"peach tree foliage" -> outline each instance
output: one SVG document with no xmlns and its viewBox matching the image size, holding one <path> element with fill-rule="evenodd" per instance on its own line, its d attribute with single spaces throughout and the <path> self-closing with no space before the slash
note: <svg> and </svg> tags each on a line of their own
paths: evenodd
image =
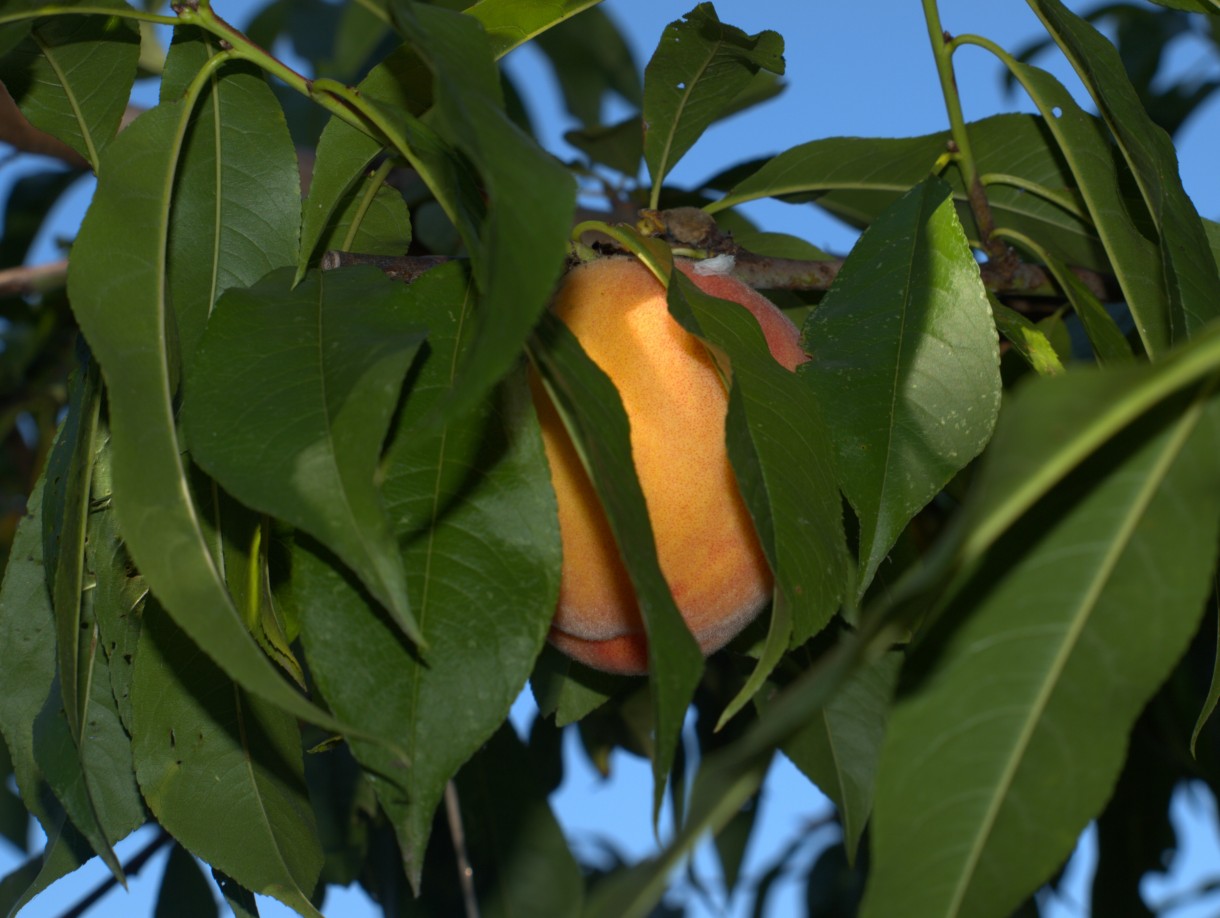
<svg viewBox="0 0 1220 918">
<path fill-rule="evenodd" d="M 797 838 L 763 877 L 738 875 L 769 762 L 784 754 L 835 803 L 842 836 L 806 873 L 810 905 L 827 915 L 1007 916 L 1055 881 L 1082 828 L 1099 819 L 1098 914 L 1134 914 L 1140 876 L 1169 848 L 1168 795 L 1185 776 L 1217 781 L 1214 580 L 1219 518 L 1220 226 L 1199 217 L 1182 188 L 1170 135 L 1206 88 L 1156 94 L 1129 79 L 1175 35 L 1218 20 L 1214 0 L 1117 8 L 1119 48 L 1057 0 L 1028 0 L 1052 44 L 1074 65 L 1092 99 L 1075 99 L 1048 73 L 985 36 L 947 36 L 932 0 L 923 3 L 951 130 L 915 138 L 819 138 L 685 189 L 665 179 L 709 125 L 783 90 L 783 38 L 732 28 L 704 2 L 667 27 L 641 76 L 612 20 L 591 1 L 481 0 L 463 11 L 406 0 L 307 6 L 275 0 L 241 34 L 204 0 L 163 15 L 137 3 L 10 1 L 0 11 L 0 77 L 31 129 L 99 183 L 69 256 L 66 280 L 6 294 L 3 374 L 9 427 L 5 458 L 8 559 L 0 599 L 1 831 L 20 848 L 34 817 L 50 842 L 0 883 L 0 911 L 14 912 L 93 856 L 123 876 L 113 844 L 147 823 L 171 849 L 161 899 L 206 904 L 213 878 L 237 915 L 254 913 L 254 892 L 315 915 L 329 885 L 359 883 L 391 914 L 649 915 L 695 842 L 714 832 L 724 890 L 764 908 L 773 879 L 804 849 Z M 672 274 L 670 313 L 729 360 L 728 453 L 776 580 L 766 614 L 726 650 L 703 662 L 659 573 L 617 392 L 545 305 L 589 228 L 668 276 L 673 252 L 700 257 L 729 249 L 801 326 L 809 364 L 778 373 L 754 320 Z M 554 498 L 524 372 L 535 366 L 579 445 L 635 585 L 649 637 L 650 676 L 630 679 L 589 671 L 546 646 L 561 564 Z M 669 793 L 677 818 L 654 857 L 630 865 L 572 850 L 546 802 L 560 778 L 560 730 L 576 730 L 595 763 L 620 746 L 652 760 L 654 816 Z M 500 59 L 533 41 L 559 76 L 580 158 L 564 164 L 539 147 Z M 964 121 L 952 80 L 952 53 L 968 44 L 992 52 L 1040 112 Z M 749 222 L 739 205 L 765 197 L 826 209 L 863 231 L 843 260 Z M 5 212 L 4 267 L 16 265 L 68 180 L 58 171 L 19 182 Z M 123 125 L 133 81 L 159 75 L 160 102 Z M 523 742 L 505 719 L 527 685 L 542 713 Z M 309 81 L 267 53 L 283 34 L 317 71 Z M 577 189 L 604 194 L 604 214 L 577 213 Z M 600 121 L 608 95 L 637 111 L 619 124 Z M 139 29 L 154 22 L 173 26 L 168 50 Z M 460 889 L 456 858 L 469 858 L 474 884 Z M 696 742 L 679 743 L 692 704 Z M 691 204 L 717 220 L 688 226 Z"/>
</svg>

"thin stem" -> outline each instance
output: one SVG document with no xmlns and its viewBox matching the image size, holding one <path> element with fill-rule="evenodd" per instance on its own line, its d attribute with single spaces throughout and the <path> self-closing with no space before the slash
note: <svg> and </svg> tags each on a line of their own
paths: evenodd
<svg viewBox="0 0 1220 918">
<path fill-rule="evenodd" d="M 952 65 L 952 56 L 957 44 L 942 27 L 936 0 L 922 0 L 930 40 L 950 124 L 951 134 L 956 151 L 956 161 L 961 171 L 969 203 L 979 230 L 980 241 L 990 257 L 999 261 L 1002 266 L 1011 264 L 1014 260 L 1011 251 L 1002 243 L 993 239 L 994 222 L 984 187 L 981 181 L 961 105 L 960 97 Z"/>
<path fill-rule="evenodd" d="M 446 784 L 444 794 L 446 815 L 455 853 L 466 918 L 479 918 L 479 911 L 473 878 L 473 870 L 470 863 L 466 845 L 460 810 L 460 804 L 455 783 L 450 779 Z"/>
<path fill-rule="evenodd" d="M 128 8 L 80 5 L 81 6 L 49 6 L 0 16 L 0 25 L 59 15 L 100 15 L 173 26 L 179 24 L 180 20 L 176 17 L 152 13 Z"/>
</svg>

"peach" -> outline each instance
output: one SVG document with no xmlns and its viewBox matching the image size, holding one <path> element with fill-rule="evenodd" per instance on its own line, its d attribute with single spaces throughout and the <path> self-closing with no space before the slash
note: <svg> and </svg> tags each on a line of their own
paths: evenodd
<svg viewBox="0 0 1220 918">
<path fill-rule="evenodd" d="M 669 316 L 664 288 L 636 258 L 626 256 L 603 258 L 577 266 L 567 274 L 551 308 L 579 340 L 587 354 L 616 384 L 629 420 L 632 455 L 654 533 L 659 564 L 681 614 L 705 655 L 721 648 L 766 606 L 773 578 L 735 481 L 725 446 L 726 389 L 705 346 Z M 534 378 L 534 395 L 558 506 L 563 554 L 560 596 L 549 639 L 561 651 L 593 668 L 630 675 L 648 671 L 648 655 L 643 623 L 633 588 L 598 498 L 555 407 Z M 790 371 L 805 360 L 796 326 L 767 299 L 731 276 L 695 273 L 690 262 L 678 265 L 703 291 L 744 305 L 758 320 L 774 359 Z"/>
</svg>

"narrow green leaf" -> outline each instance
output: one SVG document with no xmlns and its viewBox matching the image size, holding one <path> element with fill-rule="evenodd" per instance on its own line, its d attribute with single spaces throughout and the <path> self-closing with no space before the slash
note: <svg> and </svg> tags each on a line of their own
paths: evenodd
<svg viewBox="0 0 1220 918">
<path fill-rule="evenodd" d="M 244 887 L 276 898 L 303 915 L 320 916 L 309 900 L 323 860 L 304 783 L 300 737 L 295 717 L 243 691 L 223 674 L 156 604 L 148 604 L 140 639 L 133 684 L 134 724 L 133 745 L 140 788 L 157 821 L 189 851 L 238 880 Z"/>
<path fill-rule="evenodd" d="M 747 201 L 770 196 L 792 203 L 810 202 L 863 229 L 905 192 L 928 176 L 951 137 L 947 131 L 910 138 L 828 138 L 801 144 L 774 157 L 706 209 L 714 213 Z M 1061 255 L 1068 263 L 1106 271 L 1109 265 L 1095 229 L 1085 215 L 1072 174 L 1046 121 L 1034 115 L 1002 114 L 970 123 L 968 128 L 979 171 L 993 180 L 987 187 L 988 201 L 997 225 L 1021 232 Z M 959 217 L 973 243 L 979 244 L 978 231 L 958 171 L 948 169 L 942 177 L 950 184 Z"/>
<path fill-rule="evenodd" d="M 60 139 L 77 151 L 98 171 L 102 152 L 116 135 L 134 83 L 139 52 L 139 34 L 127 20 L 96 15 L 60 16 L 37 20 L 25 39 L 0 60 L 0 78 L 28 120 L 36 127 Z M 117 12 L 131 9 L 123 0 L 103 0 L 90 6 L 112 8 Z"/>
<path fill-rule="evenodd" d="M 219 913 L 212 885 L 193 856 L 179 844 L 174 844 L 170 852 L 158 891 L 153 918 L 217 918 Z"/>
<path fill-rule="evenodd" d="M 971 565 L 1017 520 L 1090 455 L 1159 402 L 1178 391 L 1220 371 L 1220 324 L 1151 366 L 1122 366 L 1105 370 L 1077 370 L 1069 374 L 1034 380 L 1020 389 L 1002 413 L 985 460 L 973 482 L 961 523 L 951 542 L 957 561 Z"/>
<path fill-rule="evenodd" d="M 420 427 L 449 390 L 470 344 L 472 292 L 468 277 L 457 264 L 429 271 L 406 288 L 402 312 L 431 327 L 426 351 L 401 410 L 384 463 L 386 504 L 407 570 L 407 591 L 429 649 L 427 661 L 392 632 L 386 619 L 315 544 L 297 544 L 292 565 L 293 596 L 302 616 L 302 635 L 311 672 L 332 709 L 375 735 L 390 739 L 409 757 L 409 763 L 367 742 L 351 743 L 398 835 L 409 880 L 418 888 L 433 815 L 448 779 L 494 733 L 522 689 L 543 644 L 557 602 L 560 561 L 556 512 L 539 433 L 522 375 L 515 375 L 473 412 L 438 429 Z"/>
<path fill-rule="evenodd" d="M 319 539 L 344 560 L 414 642 L 422 639 L 408 602 L 404 572 L 375 481 L 379 456 L 404 377 L 425 335 L 418 325 L 405 324 L 408 290 L 371 267 L 311 274 L 298 286 L 290 289 L 291 271 L 282 268 L 248 289 L 232 289 L 219 301 L 197 352 L 193 394 L 183 405 L 184 428 L 195 460 L 229 492 L 256 510 L 277 516 Z"/>
<path fill-rule="evenodd" d="M 91 642 L 82 621 L 82 594 L 86 586 L 84 561 L 96 437 L 101 401 L 101 382 L 96 363 L 85 353 L 71 379 L 67 416 L 48 459 L 46 488 L 43 499 L 43 529 L 44 553 L 56 623 L 57 669 L 68 730 L 74 741 L 80 739 L 82 712 L 90 690 L 82 681 L 82 668 L 87 671 L 92 662 L 80 659 Z"/>
<path fill-rule="evenodd" d="M 498 59 L 512 50 L 596 4 L 599 0 L 511 0 L 479 0 L 462 12 L 479 21 L 485 29 L 493 56 Z"/>
<path fill-rule="evenodd" d="M 135 570 L 121 537 L 113 510 L 108 437 L 103 432 L 100 436 L 93 479 L 92 502 L 85 562 L 94 579 L 91 609 L 97 625 L 99 644 L 105 654 L 111 690 L 123 728 L 130 734 L 132 720 L 130 691 L 132 670 L 141 624 L 143 603 L 149 589 L 142 576 Z"/>
<path fill-rule="evenodd" d="M 334 223 L 371 163 L 385 149 L 380 141 L 360 131 L 337 117 L 332 117 L 323 130 L 318 141 L 308 195 L 302 209 L 301 246 L 295 282 L 299 282 L 319 250 L 323 237 Z M 371 70 L 358 86 L 361 96 L 413 116 L 421 115 L 431 102 L 431 73 L 419 58 L 407 48 L 400 48 Z"/>
<path fill-rule="evenodd" d="M 788 739 L 780 748 L 810 780 L 835 803 L 843 823 L 844 844 L 849 860 L 853 860 L 861 837 L 872 811 L 874 786 L 891 703 L 903 657 L 900 652 L 890 652 L 873 664 L 861 669 L 841 687 L 829 703 L 812 716 L 808 725 Z"/>
<path fill-rule="evenodd" d="M 1156 229 L 1170 305 L 1171 342 L 1180 341 L 1220 315 L 1220 277 L 1197 211 L 1184 190 L 1178 170 L 1177 155 L 1170 137 L 1150 119 L 1128 77 L 1118 52 L 1091 24 L 1068 10 L 1057 0 L 1029 0 L 1030 4 L 1084 82 L 1116 140 L 1142 192 Z"/>
<path fill-rule="evenodd" d="M 861 596 L 905 525 L 962 468 L 982 450 L 992 434 L 1000 402 L 998 343 L 988 301 L 973 256 L 942 181 L 932 178 L 913 189 L 873 223 L 856 244 L 824 300 L 806 321 L 803 342 L 814 358 L 799 370 L 819 397 L 834 441 L 840 484 L 860 520 L 860 576 L 858 592 Z"/>
<path fill-rule="evenodd" d="M 30 901 L 57 880 L 76 870 L 93 856 L 88 844 L 68 821 L 64 818 L 60 825 L 50 827 L 47 843 L 42 854 L 31 859 L 21 869 L 11 889 L 8 885 L 9 879 L 15 876 L 11 874 L 0 889 L 0 906 L 7 907 L 7 918 L 16 918 Z"/>
<path fill-rule="evenodd" d="M 711 3 L 701 3 L 679 20 L 669 23 L 645 71 L 643 110 L 645 133 L 645 156 L 653 182 L 652 204 L 655 208 L 663 180 L 683 155 L 762 70 L 781 75 L 784 71 L 783 38 L 773 30 L 751 35 L 720 22 Z"/>
<path fill-rule="evenodd" d="M 339 724 L 289 687 L 257 647 L 236 611 L 209 550 L 188 487 L 175 423 L 171 368 L 176 359 L 167 331 L 166 272 L 170 201 L 177 156 L 189 124 L 190 112 L 183 103 L 161 104 L 135 120 L 108 148 L 99 185 L 74 246 L 68 281 L 71 305 L 107 382 L 115 509 L 127 546 L 150 587 L 183 628 L 227 671 L 249 689 L 303 718 L 339 729 Z"/>
<path fill-rule="evenodd" d="M 1049 267 L 1061 289 L 1065 292 L 1074 312 L 1080 320 L 1099 364 L 1103 365 L 1130 361 L 1133 357 L 1131 346 L 1115 320 L 1096 296 L 1079 277 L 1055 257 L 1046 252 L 1044 262 Z"/>
<path fill-rule="evenodd" d="M 214 304 L 228 288 L 250 286 L 272 270 L 297 262 L 301 204 L 299 169 L 295 149 L 282 110 L 261 72 L 251 64 L 234 62 L 212 75 L 195 109 L 183 143 L 173 187 L 167 277 L 184 377 L 189 380 L 195 352 Z M 178 30 L 166 61 L 161 94 L 164 100 L 179 98 L 201 67 L 221 50 L 215 38 L 195 29 Z"/>
<path fill-rule="evenodd" d="M 575 203 L 575 184 L 571 174 L 512 123 L 503 112 L 499 78 L 486 37 L 474 19 L 432 6 L 397 0 L 391 5 L 402 31 L 433 72 L 435 99 L 430 121 L 440 135 L 459 149 L 479 173 L 487 196 L 486 215 L 475 238 L 463 230 L 480 296 L 472 341 L 443 410 L 455 416 L 470 408 L 518 362 L 525 341 L 550 297 L 563 266 Z M 450 215 L 461 232 L 465 221 Z"/>
<path fill-rule="evenodd" d="M 28 500 L 26 514 L 17 527 L 0 592 L 0 645 L 7 649 L 5 663 L 0 668 L 0 730 L 6 742 L 19 792 L 26 807 L 39 821 L 49 838 L 53 832 L 57 816 L 43 804 L 45 781 L 34 756 L 33 723 L 51 691 L 56 669 L 55 620 L 44 568 L 41 509 L 45 479 L 39 479 Z"/>
<path fill-rule="evenodd" d="M 123 870 L 112 846 L 145 822 L 145 809 L 135 782 L 130 740 L 119 718 L 111 690 L 106 658 L 94 640 L 90 653 L 82 656 L 81 663 L 87 667 L 79 688 L 84 694 L 80 711 L 82 718 L 79 742 L 69 731 L 57 682 L 34 724 L 34 752 L 46 780 L 74 824 L 118 880 L 123 878 Z M 88 634 L 97 635 L 90 615 L 84 622 Z"/>
<path fill-rule="evenodd" d="M 915 669 L 892 714 L 878 779 L 874 824 L 872 874 L 863 915 L 1007 915 L 1068 856 L 1080 831 L 1100 811 L 1120 772 L 1130 725 L 1181 655 L 1197 627 L 1211 580 L 1220 523 L 1220 484 L 1214 462 L 1218 441 L 1216 401 L 1192 395 L 1151 414 L 1120 436 L 1019 522 L 960 591 L 912 660 Z"/>
<path fill-rule="evenodd" d="M 1176 340 L 1173 328 L 1184 325 L 1183 317 L 1171 314 L 1174 308 L 1167 291 L 1161 257 L 1156 244 L 1140 229 L 1146 218 L 1140 216 L 1141 204 L 1129 201 L 1125 188 L 1129 176 L 1120 173 L 1110 138 L 1097 118 L 1084 112 L 1058 80 L 1042 69 L 1018 62 L 1000 48 L 987 42 L 985 46 L 999 57 L 1020 82 L 1038 108 L 1063 155 L 1107 253 L 1110 266 L 1119 283 L 1148 355 L 1154 357 Z M 1074 262 L 1061 248 L 1057 253 Z"/>
<path fill-rule="evenodd" d="M 1190 745 L 1192 756 L 1197 754 L 1196 750 L 1199 737 L 1204 727 L 1210 719 L 1220 701 L 1220 627 L 1217 632 L 1215 663 L 1213 665 L 1213 672 L 1206 696 L 1192 731 Z"/>
<path fill-rule="evenodd" d="M 669 298 L 671 312 L 692 331 L 703 336 L 730 358 L 732 380 L 726 429 L 728 451 L 742 493 L 776 579 L 772 626 L 762 660 L 747 684 L 721 716 L 721 725 L 748 701 L 787 647 L 802 644 L 829 622 L 843 598 L 847 573 L 847 552 L 842 523 L 842 506 L 834 473 L 834 459 L 822 409 L 814 393 L 797 374 L 778 364 L 758 323 L 744 307 L 733 308 L 709 293 L 729 295 L 731 288 L 713 275 L 700 274 L 697 265 L 691 278 L 682 273 L 670 275 Z"/>
<path fill-rule="evenodd" d="M 1039 375 L 1052 376 L 1063 372 L 1063 364 L 1045 332 L 1024 316 L 1004 304 L 989 294 L 989 301 L 998 331 Z"/>
<path fill-rule="evenodd" d="M 628 421 L 616 389 L 610 379 L 589 359 L 574 336 L 559 319 L 546 312 L 531 343 L 530 354 L 551 399 L 559 413 L 597 491 L 636 594 L 646 631 L 655 722 L 654 789 L 654 818 L 659 809 L 685 715 L 703 668 L 702 654 L 678 610 L 657 561 L 655 543 L 631 455 Z"/>
</svg>

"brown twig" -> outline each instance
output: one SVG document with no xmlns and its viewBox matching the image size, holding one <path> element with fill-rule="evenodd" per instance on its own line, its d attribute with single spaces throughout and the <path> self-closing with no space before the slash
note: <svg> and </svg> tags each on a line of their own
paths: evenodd
<svg viewBox="0 0 1220 918">
<path fill-rule="evenodd" d="M 66 279 L 68 264 L 67 258 L 40 265 L 18 267 L 0 270 L 0 297 L 7 297 L 47 292 L 63 285 Z"/>
<path fill-rule="evenodd" d="M 469 860 L 461 817 L 460 804 L 454 780 L 449 780 L 446 784 L 444 796 L 447 820 L 455 852 L 460 885 L 462 890 L 466 918 L 479 918 L 479 909 L 473 881 L 473 871 Z"/>
</svg>

